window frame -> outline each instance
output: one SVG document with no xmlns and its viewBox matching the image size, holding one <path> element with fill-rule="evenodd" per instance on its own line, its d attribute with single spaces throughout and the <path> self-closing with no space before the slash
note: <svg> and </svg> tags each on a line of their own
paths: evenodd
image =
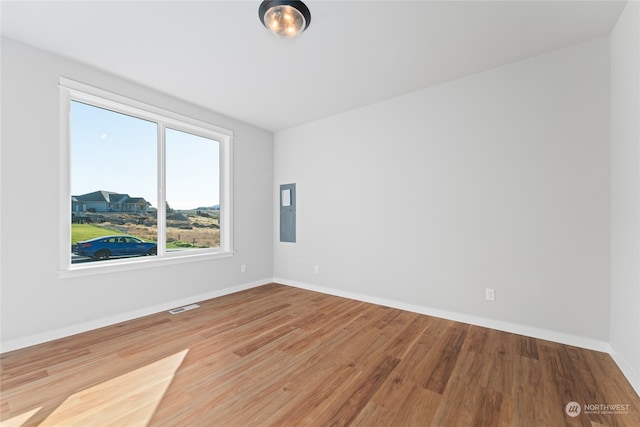
<svg viewBox="0 0 640 427">
<path fill-rule="evenodd" d="M 61 77 L 59 86 L 60 92 L 60 175 L 60 223 L 59 276 L 70 277 L 111 272 L 221 258 L 233 256 L 234 252 L 233 241 L 233 131 L 199 120 L 66 78 Z M 108 260 L 92 263 L 71 264 L 71 156 L 71 101 L 80 102 L 157 123 L 157 177 L 158 255 L 151 257 L 140 257 Z M 202 248 L 171 252 L 166 251 L 166 213 L 164 152 L 165 142 L 165 127 L 219 141 L 220 207 L 220 246 L 216 248 Z"/>
</svg>

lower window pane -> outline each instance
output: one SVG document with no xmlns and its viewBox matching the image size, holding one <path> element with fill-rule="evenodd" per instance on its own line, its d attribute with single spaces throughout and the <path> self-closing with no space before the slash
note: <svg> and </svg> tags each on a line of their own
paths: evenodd
<svg viewBox="0 0 640 427">
<path fill-rule="evenodd" d="M 220 176 L 219 141 L 172 129 L 166 129 L 165 137 L 166 163 L 166 251 L 192 250 L 202 248 L 220 248 Z"/>
</svg>

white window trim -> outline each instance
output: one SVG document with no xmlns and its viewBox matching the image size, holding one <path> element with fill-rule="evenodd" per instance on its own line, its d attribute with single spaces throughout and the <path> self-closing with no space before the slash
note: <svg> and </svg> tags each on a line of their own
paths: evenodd
<svg viewBox="0 0 640 427">
<path fill-rule="evenodd" d="M 60 219 L 59 276 L 65 278 L 153 267 L 157 266 L 215 259 L 233 256 L 233 175 L 232 171 L 233 159 L 233 132 L 227 129 L 160 108 L 66 78 L 60 77 L 60 162 Z M 191 249 L 187 251 L 167 252 L 159 239 L 158 256 L 103 261 L 96 263 L 71 264 L 70 252 L 71 244 L 70 125 L 70 108 L 72 100 L 86 103 L 120 112 L 159 123 L 159 149 L 163 149 L 164 135 L 164 128 L 167 127 L 220 141 L 220 247 L 208 249 Z M 164 217 L 166 208 L 164 196 L 164 166 L 158 163 L 159 178 L 158 191 L 158 217 Z M 158 234 L 164 236 L 164 221 L 158 221 Z"/>
</svg>

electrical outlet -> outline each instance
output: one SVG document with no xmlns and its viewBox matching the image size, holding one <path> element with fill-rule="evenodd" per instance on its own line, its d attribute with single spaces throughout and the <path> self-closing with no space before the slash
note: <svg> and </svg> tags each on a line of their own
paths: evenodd
<svg viewBox="0 0 640 427">
<path fill-rule="evenodd" d="M 245 273 L 246 271 L 246 264 L 242 264 L 240 267 L 240 269 L 241 273 Z"/>
<path fill-rule="evenodd" d="M 320 272 L 320 268 L 317 264 L 314 268 L 314 270 L 315 274 L 319 274 Z"/>
<path fill-rule="evenodd" d="M 494 289 L 486 288 L 486 292 L 485 294 L 486 300 L 493 301 L 495 300 L 495 291 Z"/>
</svg>

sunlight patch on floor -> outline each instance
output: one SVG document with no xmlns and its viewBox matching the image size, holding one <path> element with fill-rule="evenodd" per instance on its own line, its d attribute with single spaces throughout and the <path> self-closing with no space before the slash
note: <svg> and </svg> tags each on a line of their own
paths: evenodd
<svg viewBox="0 0 640 427">
<path fill-rule="evenodd" d="M 75 426 L 106 425 L 147 426 L 187 353 L 188 349 L 71 395 L 39 425 L 43 426 Z M 7 424 L 8 427 L 21 424 Z M 19 417 L 13 417 L 9 422 Z"/>
<path fill-rule="evenodd" d="M 6 420 L 0 421 L 0 427 L 20 427 L 36 413 L 41 409 L 40 407 L 13 417 Z"/>
</svg>

